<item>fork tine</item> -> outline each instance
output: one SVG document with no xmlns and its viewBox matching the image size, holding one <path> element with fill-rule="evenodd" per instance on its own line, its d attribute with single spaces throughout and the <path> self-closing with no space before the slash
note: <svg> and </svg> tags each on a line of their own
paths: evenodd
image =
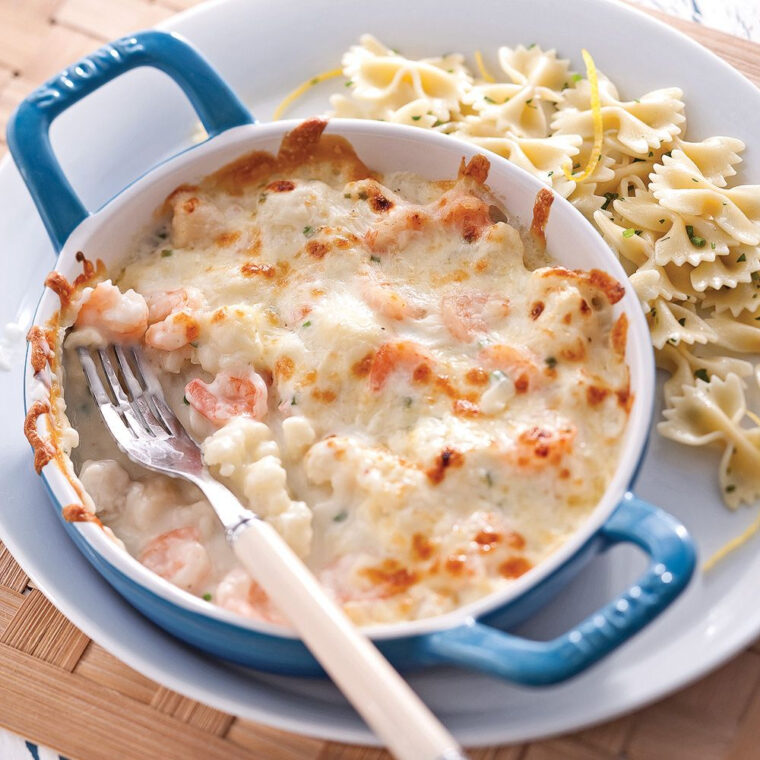
<svg viewBox="0 0 760 760">
<path fill-rule="evenodd" d="M 106 391 L 95 363 L 88 349 L 84 347 L 77 347 L 77 352 L 89 389 L 103 416 L 111 433 L 122 446 L 126 446 L 129 441 L 134 439 L 134 432 L 129 428 L 121 414 Z"/>
<path fill-rule="evenodd" d="M 145 394 L 142 385 L 133 372 L 126 353 L 123 347 L 115 344 L 114 351 L 118 365 L 132 399 L 132 407 L 136 407 L 147 426 L 155 436 L 164 436 L 171 432 L 154 408 L 149 395 Z"/>
<path fill-rule="evenodd" d="M 191 440 L 184 427 L 164 399 L 163 390 L 158 380 L 153 373 L 151 368 L 145 359 L 141 351 L 136 347 L 132 349 L 132 353 L 138 373 L 138 377 L 141 383 L 146 389 L 145 395 L 156 415 L 173 435 L 186 438 Z"/>
<path fill-rule="evenodd" d="M 120 411 L 124 417 L 128 425 L 136 435 L 144 435 L 147 431 L 151 436 L 153 434 L 149 426 L 144 420 L 140 411 L 131 405 L 130 401 L 121 384 L 107 349 L 98 349 L 97 352 L 105 374 L 115 398 Z"/>
<path fill-rule="evenodd" d="M 76 350 L 91 393 L 99 406 L 112 403 L 105 389 L 92 357 L 86 347 L 80 346 Z"/>
</svg>

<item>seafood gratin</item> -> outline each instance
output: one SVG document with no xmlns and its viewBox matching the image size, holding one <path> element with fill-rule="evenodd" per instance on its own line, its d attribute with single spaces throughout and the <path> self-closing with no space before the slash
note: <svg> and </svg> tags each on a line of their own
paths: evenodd
<svg viewBox="0 0 760 760">
<path fill-rule="evenodd" d="M 363 625 L 438 615 L 502 588 L 553 553 L 588 518 L 612 478 L 632 402 L 625 356 L 627 321 L 613 306 L 623 295 L 622 285 L 600 270 L 574 271 L 551 266 L 543 250 L 543 230 L 552 200 L 550 190 L 540 191 L 530 231 L 509 224 L 486 185 L 489 163 L 483 155 L 462 163 L 458 178 L 432 182 L 408 173 L 378 175 L 366 167 L 342 138 L 321 135 L 326 123 L 312 119 L 286 136 L 277 154 L 252 153 L 192 186 L 180 186 L 168 197 L 160 216 L 120 271 L 105 272 L 94 250 L 80 256 L 86 271 L 73 284 L 54 274 L 47 282 L 62 297 L 59 331 L 69 330 L 63 351 L 66 403 L 57 403 L 60 429 L 79 431 L 68 436 L 87 499 L 73 519 L 96 519 L 145 566 L 189 592 L 248 617 L 283 622 L 264 594 L 237 564 L 213 512 L 192 485 L 139 469 L 116 451 L 91 401 L 72 348 L 80 345 L 141 344 L 159 376 L 173 410 L 201 444 L 206 464 L 247 506 L 274 525 L 356 623 Z"/>
</svg>

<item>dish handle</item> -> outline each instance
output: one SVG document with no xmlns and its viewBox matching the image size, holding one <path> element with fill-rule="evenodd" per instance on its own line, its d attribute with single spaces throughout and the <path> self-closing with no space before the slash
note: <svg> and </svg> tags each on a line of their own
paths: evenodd
<svg viewBox="0 0 760 760">
<path fill-rule="evenodd" d="M 628 493 L 598 533 L 608 547 L 623 542 L 636 544 L 650 555 L 651 561 L 647 571 L 621 595 L 563 635 L 550 641 L 535 641 L 519 637 L 473 620 L 467 624 L 428 636 L 424 648 L 438 662 L 479 670 L 525 685 L 543 685 L 561 682 L 583 671 L 629 639 L 668 606 L 687 585 L 695 565 L 695 549 L 685 528 L 670 515 Z"/>
<path fill-rule="evenodd" d="M 208 135 L 212 137 L 232 127 L 252 123 L 252 116 L 220 76 L 190 43 L 174 33 L 148 30 L 110 43 L 65 69 L 29 95 L 19 106 L 9 122 L 7 140 L 12 155 L 36 205 L 56 252 L 60 251 L 71 233 L 89 214 L 65 176 L 53 152 L 49 137 L 49 128 L 54 119 L 69 107 L 115 78 L 132 69 L 145 66 L 156 68 L 167 74 L 182 88 L 198 115 Z"/>
</svg>

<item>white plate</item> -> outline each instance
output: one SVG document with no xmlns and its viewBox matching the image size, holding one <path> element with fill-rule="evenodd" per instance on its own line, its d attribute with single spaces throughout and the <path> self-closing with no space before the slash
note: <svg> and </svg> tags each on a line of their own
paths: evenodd
<svg viewBox="0 0 760 760">
<path fill-rule="evenodd" d="M 260 119 L 269 119 L 280 96 L 313 73 L 336 67 L 340 53 L 365 30 L 412 55 L 432 55 L 452 50 L 493 52 L 499 44 L 534 43 L 556 48 L 580 67 L 579 48 L 588 46 L 599 65 L 629 98 L 658 87 L 677 85 L 684 89 L 691 137 L 730 133 L 750 145 L 743 164 L 745 176 L 760 179 L 760 92 L 736 72 L 696 44 L 639 13 L 606 0 L 470 0 L 466 6 L 434 0 L 387 0 L 380 6 L 348 0 L 317 6 L 307 0 L 273 3 L 230 0 L 203 5 L 165 25 L 186 34 L 207 55 Z M 29 450 L 22 436 L 21 370 L 19 366 L 0 374 L 0 427 L 4 432 L 0 468 L 0 533 L 7 546 L 52 602 L 87 634 L 130 665 L 171 688 L 235 714 L 292 731 L 349 742 L 371 743 L 371 735 L 333 687 L 326 683 L 260 675 L 215 662 L 174 641 L 134 611 L 93 571 L 64 533 L 32 468 Z M 439 669 L 411 675 L 410 681 L 464 744 L 475 745 L 524 741 L 602 721 L 651 701 L 716 667 L 760 635 L 760 558 L 755 540 L 706 577 L 699 573 L 684 596 L 639 636 L 582 677 L 556 688 L 525 689 L 461 671 Z M 157 72 L 141 71 L 129 74 L 67 112 L 53 128 L 53 142 L 72 181 L 87 203 L 100 204 L 158 159 L 189 139 L 192 112 L 172 85 Z M 710 452 L 682 448 L 653 435 L 637 493 L 677 515 L 691 531 L 705 557 L 750 522 L 754 509 L 731 515 L 721 504 L 716 483 L 717 458 Z M 3 241 L 4 274 L 0 282 L 0 321 L 28 324 L 53 256 L 41 224 L 15 170 L 7 160 L 0 169 L 0 237 Z M 522 629 L 528 635 L 545 636 L 562 631 L 615 593 L 641 568 L 641 558 L 631 549 L 620 549 L 594 562 L 553 604 Z M 326 108 L 326 84 L 290 113 L 297 116 Z"/>
</svg>

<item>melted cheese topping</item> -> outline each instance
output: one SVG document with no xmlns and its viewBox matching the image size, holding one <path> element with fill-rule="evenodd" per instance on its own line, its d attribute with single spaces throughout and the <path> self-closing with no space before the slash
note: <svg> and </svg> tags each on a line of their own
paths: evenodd
<svg viewBox="0 0 760 760">
<path fill-rule="evenodd" d="M 378 177 L 349 161 L 317 159 L 256 172 L 239 163 L 197 187 L 180 188 L 168 200 L 168 227 L 153 235 L 113 281 L 142 320 L 135 294 L 146 299 L 149 327 L 142 338 L 177 414 L 202 444 L 206 463 L 244 502 L 275 525 L 357 623 L 388 622 L 443 613 L 502 587 L 547 557 L 579 528 L 598 502 L 613 473 L 631 402 L 625 361 L 625 317 L 613 320 L 612 307 L 623 289 L 607 275 L 533 265 L 542 255 L 492 208 L 484 182 L 489 164 L 480 156 L 462 169 L 456 181 L 431 183 L 409 173 Z M 89 461 L 80 475 L 103 520 L 146 565 L 183 587 L 243 614 L 278 621 L 266 598 L 235 563 L 209 508 L 193 489 L 118 461 Z M 103 439 L 90 424 L 79 457 L 103 460 Z M 83 342 L 95 324 L 83 292 L 74 342 Z M 82 382 L 72 370 L 69 385 Z M 105 325 L 113 339 L 113 317 Z"/>
</svg>

